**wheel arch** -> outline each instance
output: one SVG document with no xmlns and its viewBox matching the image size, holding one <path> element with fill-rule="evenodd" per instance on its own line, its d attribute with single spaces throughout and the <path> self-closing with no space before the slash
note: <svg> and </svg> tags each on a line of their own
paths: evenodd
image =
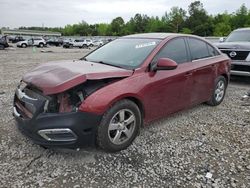
<svg viewBox="0 0 250 188">
<path fill-rule="evenodd" d="M 130 97 L 126 97 L 122 99 L 126 99 L 130 100 L 135 103 L 138 107 L 141 113 L 141 119 L 142 123 L 141 121 L 141 127 L 143 124 L 143 120 L 145 116 L 145 109 L 143 104 L 141 100 L 133 96 L 128 96 Z"/>
<path fill-rule="evenodd" d="M 226 80 L 226 84 L 228 87 L 230 77 L 229 76 L 228 74 L 224 73 L 219 76 L 223 76 Z"/>
</svg>

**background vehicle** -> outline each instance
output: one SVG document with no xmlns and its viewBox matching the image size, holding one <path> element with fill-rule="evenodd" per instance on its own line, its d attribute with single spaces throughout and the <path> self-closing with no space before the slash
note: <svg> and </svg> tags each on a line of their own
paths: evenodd
<svg viewBox="0 0 250 188">
<path fill-rule="evenodd" d="M 93 46 L 101 46 L 105 43 L 101 40 L 94 40 L 93 42 Z"/>
<path fill-rule="evenodd" d="M 17 36 L 11 40 L 12 43 L 16 43 L 21 41 L 25 41 L 25 39 L 21 36 Z"/>
<path fill-rule="evenodd" d="M 48 45 L 53 46 L 59 46 L 63 45 L 63 40 L 62 39 L 58 39 L 52 38 L 46 41 L 47 46 Z"/>
<path fill-rule="evenodd" d="M 9 47 L 9 45 L 7 41 L 7 36 L 3 36 L 1 37 L 0 38 L 0 50 L 2 50 L 8 47 Z"/>
<path fill-rule="evenodd" d="M 99 48 L 77 61 L 53 62 L 41 65 L 25 75 L 16 91 L 14 99 L 14 115 L 21 130 L 38 144 L 53 147 L 67 147 L 72 148 L 92 145 L 96 144 L 106 151 L 116 152 L 126 148 L 131 144 L 138 134 L 141 126 L 152 121 L 197 104 L 205 102 L 213 106 L 219 105 L 224 98 L 229 78 L 230 60 L 210 43 L 199 37 L 188 35 L 161 33 L 149 33 L 132 35 L 119 38 Z"/>
<path fill-rule="evenodd" d="M 46 41 L 41 37 L 34 37 L 36 38 L 32 38 L 24 41 L 21 41 L 17 43 L 17 47 L 20 47 L 25 48 L 29 46 L 34 46 L 41 47 L 41 48 L 45 46 L 46 46 Z"/>
<path fill-rule="evenodd" d="M 238 29 L 233 31 L 225 40 L 220 43 L 215 44 L 223 53 L 227 54 L 230 59 L 231 57 L 232 62 L 231 73 L 232 75 L 245 76 L 250 76 L 250 28 L 241 28 L 243 29 Z"/>
<path fill-rule="evenodd" d="M 63 47 L 66 48 L 76 47 L 81 48 L 85 48 L 94 46 L 92 40 L 88 39 L 76 39 L 72 41 L 69 41 L 63 44 Z"/>
</svg>

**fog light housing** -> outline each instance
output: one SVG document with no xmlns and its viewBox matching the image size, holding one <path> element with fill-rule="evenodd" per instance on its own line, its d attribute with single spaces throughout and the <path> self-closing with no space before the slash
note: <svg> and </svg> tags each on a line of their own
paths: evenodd
<svg viewBox="0 0 250 188">
<path fill-rule="evenodd" d="M 38 134 L 46 140 L 49 141 L 59 141 L 64 142 L 69 141 L 73 141 L 77 140 L 77 136 L 71 129 L 65 128 L 60 128 L 56 129 L 43 129 L 38 131 Z"/>
</svg>

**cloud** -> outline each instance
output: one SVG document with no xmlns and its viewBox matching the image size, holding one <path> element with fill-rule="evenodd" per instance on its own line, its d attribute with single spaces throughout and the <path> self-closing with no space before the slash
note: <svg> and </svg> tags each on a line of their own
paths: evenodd
<svg viewBox="0 0 250 188">
<path fill-rule="evenodd" d="M 107 23 L 117 16 L 122 16 L 127 21 L 137 13 L 147 14 L 149 16 L 162 16 L 165 12 L 170 10 L 174 6 L 178 6 L 187 10 L 188 6 L 194 0 L 176 0 L 172 1 L 164 0 L 147 1 L 143 0 L 70 0 L 72 1 L 66 0 L 0 0 L 0 27 L 10 27 L 12 28 L 22 26 L 41 26 L 43 25 L 51 27 L 58 26 L 62 26 L 69 24 L 77 23 L 83 20 L 87 21 L 89 23 L 99 23 L 103 22 Z M 226 11 L 232 12 L 239 8 L 239 6 L 245 2 L 247 7 L 250 7 L 250 2 L 246 2 L 245 0 L 224 0 L 211 2 L 211 0 L 201 0 L 209 14 L 214 14 Z"/>
</svg>

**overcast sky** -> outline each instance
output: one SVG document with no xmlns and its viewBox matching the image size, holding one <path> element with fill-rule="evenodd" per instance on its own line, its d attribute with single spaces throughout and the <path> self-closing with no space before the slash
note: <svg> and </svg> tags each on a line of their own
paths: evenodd
<svg viewBox="0 0 250 188">
<path fill-rule="evenodd" d="M 176 6 L 183 8 L 187 10 L 189 4 L 195 0 L 152 0 L 148 1 L 144 0 L 0 0 L 0 28 L 5 27 L 16 28 L 20 26 L 43 26 L 49 27 L 64 26 L 67 24 L 73 24 L 84 20 L 90 24 L 97 23 L 110 23 L 112 19 L 118 16 L 122 16 L 127 21 L 137 13 L 146 14 L 149 16 L 162 16 L 165 12 L 170 10 L 171 7 Z M 200 0 L 209 14 L 214 14 L 221 13 L 225 11 L 232 12 L 239 8 L 241 4 L 245 3 L 246 7 L 250 7 L 250 0 Z"/>
</svg>

